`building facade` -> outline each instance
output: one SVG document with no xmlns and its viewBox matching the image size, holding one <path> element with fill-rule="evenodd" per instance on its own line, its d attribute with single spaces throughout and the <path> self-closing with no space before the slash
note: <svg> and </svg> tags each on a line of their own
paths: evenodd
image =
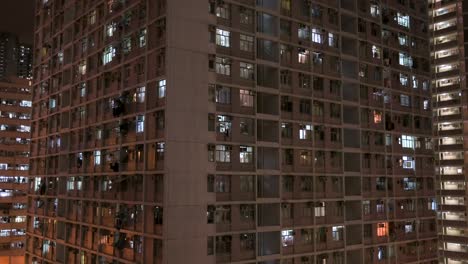
<svg viewBox="0 0 468 264">
<path fill-rule="evenodd" d="M 32 60 L 33 56 L 32 51 L 32 46 L 27 44 L 19 44 L 17 50 L 17 73 L 16 75 L 20 78 L 28 79 L 32 79 Z"/>
<path fill-rule="evenodd" d="M 420 263 L 438 263 L 432 125 L 430 52 L 427 2 L 423 1 L 381 0 L 236 0 L 213 1 L 201 0 L 79 0 L 71 1 L 37 0 L 36 16 L 30 188 L 28 198 L 27 263 L 259 263 L 263 264 Z"/>
<path fill-rule="evenodd" d="M 2 32 L 0 35 L 0 78 L 4 78 L 12 76 L 16 76 L 17 68 L 17 55 L 18 39 L 16 35 L 10 33 Z"/>
<path fill-rule="evenodd" d="M 464 142 L 466 131 L 464 123 L 467 117 L 467 109 L 465 47 L 466 37 L 463 29 L 466 24 L 463 14 L 468 13 L 468 5 L 462 1 L 432 1 L 431 6 L 431 34 L 432 78 L 434 123 L 435 163 L 435 168 L 437 183 L 437 195 L 440 205 L 437 217 L 438 225 L 440 256 L 440 263 L 449 264 L 455 264 L 468 263 L 468 241 L 466 232 L 467 224 L 466 192 L 467 184 L 465 165 L 465 152 Z"/>
<path fill-rule="evenodd" d="M 29 81 L 12 77 L 8 82 L 0 82 L 0 141 L 1 145 L 0 156 L 0 263 L 11 264 L 17 264 L 24 263 L 24 259 L 26 238 L 26 210 L 28 186 L 29 152 L 30 130 L 31 102 L 31 94 Z"/>
</svg>

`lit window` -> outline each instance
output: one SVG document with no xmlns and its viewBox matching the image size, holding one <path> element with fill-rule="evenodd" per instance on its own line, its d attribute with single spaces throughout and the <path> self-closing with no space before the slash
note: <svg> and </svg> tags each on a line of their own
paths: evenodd
<svg viewBox="0 0 468 264">
<path fill-rule="evenodd" d="M 328 45 L 331 47 L 338 48 L 338 38 L 337 34 L 332 33 L 328 33 Z"/>
<path fill-rule="evenodd" d="M 414 169 L 415 167 L 415 162 L 413 157 L 407 156 L 403 156 L 401 160 L 400 161 L 400 166 L 401 166 L 405 169 Z"/>
<path fill-rule="evenodd" d="M 217 162 L 224 162 L 229 163 L 230 161 L 231 150 L 231 146 L 225 145 L 216 145 L 216 153 L 215 158 Z"/>
<path fill-rule="evenodd" d="M 409 15 L 404 14 L 400 12 L 398 12 L 395 18 L 395 19 L 399 25 L 404 27 L 409 28 L 410 26 L 410 20 Z"/>
<path fill-rule="evenodd" d="M 410 233 L 414 232 L 414 226 L 412 222 L 407 222 L 404 227 L 405 233 Z"/>
<path fill-rule="evenodd" d="M 382 223 L 377 223 L 377 236 L 381 237 L 389 235 L 388 234 L 388 223 L 386 222 L 380 222 Z"/>
<path fill-rule="evenodd" d="M 96 22 L 96 10 L 93 10 L 93 12 L 92 10 L 88 16 L 88 24 L 91 25 L 95 24 Z"/>
<path fill-rule="evenodd" d="M 240 163 L 252 163 L 253 161 L 253 147 L 247 146 L 240 146 L 240 154 L 239 159 L 240 157 Z"/>
<path fill-rule="evenodd" d="M 319 43 L 323 43 L 323 36 L 321 32 L 322 30 L 318 28 L 312 28 L 312 42 Z"/>
<path fill-rule="evenodd" d="M 240 77 L 246 79 L 253 80 L 254 78 L 254 68 L 253 64 L 242 62 L 240 62 Z"/>
<path fill-rule="evenodd" d="M 226 115 L 217 115 L 217 132 L 225 134 L 227 136 L 229 136 L 231 129 L 232 124 L 231 119 L 231 117 Z"/>
<path fill-rule="evenodd" d="M 411 56 L 405 53 L 401 52 L 399 54 L 399 64 L 403 66 L 410 67 L 414 66 L 413 65 L 413 60 Z"/>
<path fill-rule="evenodd" d="M 425 110 L 429 110 L 430 105 L 429 104 L 429 100 L 427 99 L 426 98 L 423 102 L 423 109 Z"/>
<path fill-rule="evenodd" d="M 146 90 L 145 86 L 141 87 L 138 87 L 136 90 L 136 94 L 135 98 L 137 103 L 144 103 L 145 99 L 145 88 Z"/>
<path fill-rule="evenodd" d="M 158 81 L 158 98 L 160 98 L 160 99 L 165 97 L 166 95 L 166 81 L 165 79 Z"/>
<path fill-rule="evenodd" d="M 399 44 L 402 46 L 408 46 L 409 42 L 409 38 L 406 34 L 402 33 L 399 33 L 398 36 Z"/>
<path fill-rule="evenodd" d="M 216 44 L 223 47 L 230 47 L 230 32 L 225 30 L 220 29 L 216 29 Z"/>
<path fill-rule="evenodd" d="M 399 81 L 402 86 L 407 86 L 408 82 L 408 75 L 401 73 L 399 75 Z"/>
<path fill-rule="evenodd" d="M 100 150 L 96 150 L 95 152 L 94 150 L 94 164 L 97 165 L 101 165 L 101 152 Z"/>
<path fill-rule="evenodd" d="M 282 246 L 285 247 L 292 246 L 294 243 L 294 231 L 292 230 L 283 230 L 282 232 L 281 230 L 282 240 Z"/>
<path fill-rule="evenodd" d="M 309 27 L 305 25 L 300 25 L 298 29 L 298 38 L 302 39 L 306 39 L 306 41 L 309 37 Z"/>
<path fill-rule="evenodd" d="M 318 202 L 315 207 L 314 212 L 316 217 L 321 217 L 325 216 L 325 203 L 323 202 Z"/>
<path fill-rule="evenodd" d="M 303 64 L 308 64 L 309 62 L 309 57 L 310 55 L 309 50 L 303 49 L 298 49 L 298 63 Z"/>
<path fill-rule="evenodd" d="M 418 88 L 418 80 L 416 76 L 412 76 L 412 86 L 415 90 L 416 89 Z"/>
<path fill-rule="evenodd" d="M 19 105 L 22 107 L 30 107 L 32 106 L 32 102 L 27 100 L 22 100 Z"/>
<path fill-rule="evenodd" d="M 136 127 L 136 131 L 137 133 L 141 133 L 144 132 L 144 121 L 145 119 L 143 115 L 138 115 L 137 118 Z"/>
<path fill-rule="evenodd" d="M 112 37 L 114 34 L 116 30 L 116 23 L 114 22 L 111 23 L 105 26 L 105 35 L 108 37 Z"/>
<path fill-rule="evenodd" d="M 229 59 L 228 58 L 216 57 L 216 73 L 229 76 L 231 75 L 231 64 Z"/>
<path fill-rule="evenodd" d="M 80 97 L 85 97 L 86 95 L 86 84 L 87 83 L 84 82 L 80 83 L 79 88 Z"/>
<path fill-rule="evenodd" d="M 400 139 L 399 137 L 399 144 L 402 145 L 403 148 L 407 148 L 414 149 L 415 147 L 415 138 L 414 136 L 402 135 Z"/>
<path fill-rule="evenodd" d="M 381 49 L 375 45 L 372 45 L 372 54 L 373 58 L 380 59 L 381 55 Z"/>
<path fill-rule="evenodd" d="M 243 35 L 245 34 L 240 34 L 240 50 L 248 52 L 253 52 L 254 41 L 254 37 L 253 36 Z"/>
<path fill-rule="evenodd" d="M 111 62 L 116 55 L 116 50 L 113 46 L 109 46 L 105 48 L 103 54 L 103 64 L 105 65 Z"/>
<path fill-rule="evenodd" d="M 413 178 L 403 178 L 403 188 L 405 191 L 414 190 L 416 189 L 416 180 Z"/>
<path fill-rule="evenodd" d="M 143 29 L 140 31 L 139 38 L 139 47 L 143 47 L 146 46 L 147 38 L 147 29 Z"/>
<path fill-rule="evenodd" d="M 380 9 L 378 5 L 374 3 L 370 5 L 370 13 L 372 17 L 378 17 L 380 14 Z"/>
<path fill-rule="evenodd" d="M 254 105 L 254 92 L 249 90 L 240 89 L 239 91 L 240 97 L 240 106 L 247 107 L 253 107 Z"/>
<path fill-rule="evenodd" d="M 230 14 L 229 5 L 218 5 L 216 8 L 216 16 L 220 18 L 228 19 L 230 18 Z"/>
<path fill-rule="evenodd" d="M 374 110 L 373 113 L 374 118 L 372 119 L 374 119 L 374 123 L 377 124 L 381 123 L 382 121 L 382 112 L 377 110 Z"/>
<path fill-rule="evenodd" d="M 343 239 L 343 226 L 333 226 L 332 229 L 332 239 L 335 241 L 339 241 Z"/>
<path fill-rule="evenodd" d="M 87 64 L 86 66 L 86 62 L 87 61 L 83 60 L 79 63 L 78 70 L 79 74 L 84 75 L 86 74 Z"/>
<path fill-rule="evenodd" d="M 312 138 L 312 125 L 306 125 L 300 124 L 299 134 L 299 138 L 305 140 L 311 140 Z"/>
</svg>

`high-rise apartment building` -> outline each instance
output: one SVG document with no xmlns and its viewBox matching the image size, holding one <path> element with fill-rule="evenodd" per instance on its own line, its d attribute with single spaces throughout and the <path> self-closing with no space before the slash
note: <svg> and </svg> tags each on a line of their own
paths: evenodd
<svg viewBox="0 0 468 264">
<path fill-rule="evenodd" d="M 9 81 L 0 82 L 0 143 L 1 147 L 0 154 L 0 263 L 11 264 L 19 264 L 24 263 L 24 259 L 26 238 L 26 209 L 27 201 L 29 157 L 30 122 L 31 110 L 31 94 L 29 81 L 12 77 Z"/>
<path fill-rule="evenodd" d="M 468 25 L 465 16 L 468 11 L 468 4 L 463 1 L 431 1 L 431 32 L 432 78 L 434 122 L 435 161 L 435 168 L 437 183 L 437 195 L 440 205 L 437 216 L 439 237 L 440 263 L 449 264 L 459 264 L 468 263 L 467 209 L 466 205 L 467 191 L 467 174 L 465 168 L 466 157 L 464 143 L 466 136 L 467 105 L 465 49 L 466 35 L 463 28 Z"/>
<path fill-rule="evenodd" d="M 198 0 L 37 0 L 36 17 L 31 161 L 28 221 L 27 263 L 257 263 L 265 264 L 438 263 L 432 127 L 430 51 L 427 2 L 414 0 L 228 0 L 220 1 Z"/>
<path fill-rule="evenodd" d="M 12 34 L 13 33 L 0 32 L 0 79 L 8 78 L 13 77 L 17 77 L 27 79 L 32 79 L 32 49 L 31 45 L 20 43 L 16 35 Z"/>
<path fill-rule="evenodd" d="M 0 78 L 3 78 L 12 76 L 16 76 L 17 66 L 17 54 L 18 40 L 16 35 L 10 33 L 2 32 L 0 35 Z"/>
<path fill-rule="evenodd" d="M 32 78 L 32 60 L 33 56 L 32 51 L 32 46 L 25 44 L 19 44 L 17 50 L 17 75 L 19 78 L 30 79 Z"/>
</svg>

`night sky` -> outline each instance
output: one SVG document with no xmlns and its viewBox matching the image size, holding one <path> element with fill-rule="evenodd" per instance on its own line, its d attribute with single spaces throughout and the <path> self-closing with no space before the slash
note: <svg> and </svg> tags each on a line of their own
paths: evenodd
<svg viewBox="0 0 468 264">
<path fill-rule="evenodd" d="M 17 35 L 21 41 L 29 44 L 33 44 L 34 13 L 34 3 L 37 1 L 31 0 L 1 0 L 0 11 L 0 31 L 4 31 L 13 33 Z"/>
</svg>

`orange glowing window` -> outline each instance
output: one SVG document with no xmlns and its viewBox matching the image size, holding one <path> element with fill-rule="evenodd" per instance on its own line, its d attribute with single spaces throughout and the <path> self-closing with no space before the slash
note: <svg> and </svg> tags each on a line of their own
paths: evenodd
<svg viewBox="0 0 468 264">
<path fill-rule="evenodd" d="M 377 124 L 381 123 L 382 121 L 382 113 L 379 111 L 375 111 L 374 109 L 373 113 L 374 119 L 374 123 Z"/>
<path fill-rule="evenodd" d="M 377 226 L 377 236 L 381 237 L 383 236 L 387 236 L 388 234 L 388 223 L 386 222 L 382 222 L 384 223 L 378 223 Z"/>
</svg>

